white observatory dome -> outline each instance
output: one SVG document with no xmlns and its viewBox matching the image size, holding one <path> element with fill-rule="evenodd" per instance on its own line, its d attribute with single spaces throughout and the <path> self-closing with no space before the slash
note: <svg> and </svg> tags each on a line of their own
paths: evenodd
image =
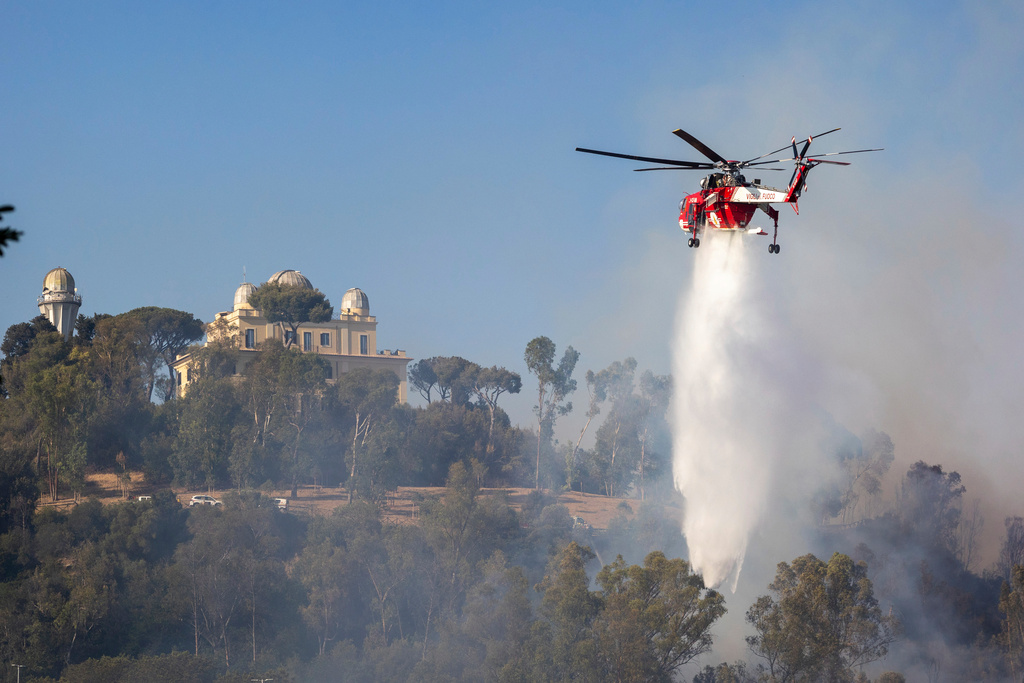
<svg viewBox="0 0 1024 683">
<path fill-rule="evenodd" d="M 347 290 L 342 299 L 341 310 L 342 314 L 349 314 L 361 316 L 369 316 L 369 303 L 367 295 L 360 288 L 352 288 Z"/>
<path fill-rule="evenodd" d="M 256 285 L 246 282 L 240 285 L 236 290 L 234 297 L 234 310 L 237 310 L 241 308 L 252 308 L 248 303 L 249 296 L 256 291 Z"/>
<path fill-rule="evenodd" d="M 272 275 L 267 282 L 300 287 L 306 289 L 314 289 L 309 279 L 304 276 L 297 270 L 283 270 Z"/>
<path fill-rule="evenodd" d="M 74 293 L 75 289 L 75 281 L 71 274 L 63 267 L 58 267 L 49 271 L 44 278 L 43 291 L 44 295 L 50 292 L 67 292 Z"/>
</svg>

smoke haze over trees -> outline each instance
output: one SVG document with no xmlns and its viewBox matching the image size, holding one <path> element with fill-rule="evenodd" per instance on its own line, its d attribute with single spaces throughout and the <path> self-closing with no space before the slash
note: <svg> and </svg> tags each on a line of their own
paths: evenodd
<svg viewBox="0 0 1024 683">
<path fill-rule="evenodd" d="M 938 680 L 1008 680 L 1024 670 L 1020 632 L 1024 522 L 1010 515 L 999 557 L 981 561 L 976 545 L 983 521 L 969 502 L 970 482 L 939 464 L 918 461 L 901 473 L 893 469 L 898 444 L 881 431 L 854 435 L 826 417 L 821 451 L 835 466 L 804 506 L 815 522 L 802 556 L 773 558 L 778 572 L 747 602 L 706 585 L 689 564 L 668 470 L 670 448 L 665 420 L 672 378 L 643 371 L 632 357 L 586 372 L 586 424 L 563 444 L 551 424 L 570 411 L 581 354 L 569 346 L 557 363 L 554 342 L 538 336 L 525 351 L 538 395 L 537 424 L 514 426 L 500 403 L 523 389 L 523 378 L 501 366 L 486 367 L 456 356 L 422 359 L 410 368 L 410 381 L 426 402 L 421 408 L 395 404 L 397 379 L 392 372 L 349 372 L 329 383 L 323 359 L 269 341 L 242 376 L 233 376 L 231 334 L 193 351 L 195 379 L 182 399 L 153 403 L 156 373 L 185 338 L 196 339 L 195 319 L 185 312 L 147 308 L 115 316 L 81 317 L 69 343 L 41 317 L 9 328 L 3 342 L 4 393 L 0 407 L 0 658 L 25 665 L 25 680 L 109 680 L 154 674 L 207 681 L 266 676 L 281 680 L 364 680 L 702 680 L 896 680 L 894 670 Z M 230 490 L 219 507 L 184 508 L 166 488 L 147 500 L 105 506 L 79 498 L 88 470 L 144 474 L 157 485 Z M 352 500 L 328 515 L 305 517 L 281 511 L 259 490 L 286 489 L 295 497 L 307 485 L 345 486 Z M 620 514 L 601 530 L 579 523 L 547 491 L 567 490 L 620 497 Z M 444 486 L 421 500 L 416 524 L 394 524 L 384 515 L 388 494 L 400 486 Z M 724 638 L 750 644 L 745 657 L 727 664 L 715 651 Z M 506 487 L 535 489 L 525 505 L 511 506 Z M 746 624 L 739 635 L 719 628 L 730 612 Z M 72 498 L 80 503 L 63 511 L 41 503 Z"/>
</svg>

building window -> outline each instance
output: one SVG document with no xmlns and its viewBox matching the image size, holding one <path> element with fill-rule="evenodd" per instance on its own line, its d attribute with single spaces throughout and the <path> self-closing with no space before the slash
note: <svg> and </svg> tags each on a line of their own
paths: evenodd
<svg viewBox="0 0 1024 683">
<path fill-rule="evenodd" d="M 295 332 L 290 330 L 285 330 L 284 336 L 284 340 L 285 346 L 289 346 L 293 344 L 297 341 Z"/>
<path fill-rule="evenodd" d="M 327 379 L 332 379 L 333 377 L 333 366 L 334 365 L 330 364 L 327 367 Z"/>
<path fill-rule="evenodd" d="M 312 332 L 303 332 L 303 351 L 312 351 Z"/>
<path fill-rule="evenodd" d="M 330 347 L 330 333 L 320 333 L 320 345 L 324 347 Z"/>
<path fill-rule="evenodd" d="M 255 347 L 255 330 L 250 328 L 245 330 L 245 348 L 250 349 Z"/>
<path fill-rule="evenodd" d="M 360 353 L 363 355 L 368 355 L 369 350 L 368 349 L 368 335 L 360 335 Z"/>
</svg>

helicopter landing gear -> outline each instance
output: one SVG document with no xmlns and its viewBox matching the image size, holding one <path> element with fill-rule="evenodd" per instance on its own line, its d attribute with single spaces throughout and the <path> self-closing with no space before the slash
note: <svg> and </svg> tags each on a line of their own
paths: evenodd
<svg viewBox="0 0 1024 683">
<path fill-rule="evenodd" d="M 774 228 L 773 241 L 769 246 L 769 253 L 779 254 L 780 245 L 777 243 L 778 233 L 778 216 L 777 212 L 773 215 L 770 214 L 774 220 L 775 224 Z"/>
<path fill-rule="evenodd" d="M 700 242 L 699 238 L 689 238 L 688 241 L 688 247 L 693 248 L 697 248 L 700 246 Z"/>
</svg>

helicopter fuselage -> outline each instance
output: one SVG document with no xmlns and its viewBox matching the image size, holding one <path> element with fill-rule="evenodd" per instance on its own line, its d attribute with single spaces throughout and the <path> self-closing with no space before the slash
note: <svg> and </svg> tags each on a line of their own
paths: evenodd
<svg viewBox="0 0 1024 683">
<path fill-rule="evenodd" d="M 757 209 L 761 208 L 776 222 L 779 213 L 769 204 L 789 201 L 790 192 L 754 183 L 745 183 L 741 177 L 737 178 L 713 173 L 702 181 L 702 189 L 684 198 L 680 204 L 679 224 L 681 229 L 695 236 L 706 228 L 766 234 L 762 229 L 749 225 Z"/>
</svg>

